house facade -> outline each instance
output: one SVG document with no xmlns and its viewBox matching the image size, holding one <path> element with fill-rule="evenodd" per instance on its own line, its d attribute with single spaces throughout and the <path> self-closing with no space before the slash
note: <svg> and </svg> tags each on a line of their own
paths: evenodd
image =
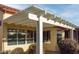
<svg viewBox="0 0 79 59">
<path fill-rule="evenodd" d="M 12 52 L 15 49 L 20 47 L 21 48 L 25 51 L 24 52 L 28 50 L 30 45 L 34 44 L 35 42 L 36 44 L 36 53 L 46 53 L 43 51 L 59 51 L 57 43 L 60 40 L 69 39 L 74 40 L 72 39 L 76 39 L 74 35 L 75 27 L 74 25 L 64 20 L 57 16 L 56 16 L 48 11 L 47 11 L 36 6 L 31 6 L 26 9 L 22 11 L 17 10 L 17 9 L 2 5 L 0 5 L 0 19 L 1 17 L 0 22 L 0 35 L 1 33 L 0 38 L 0 51 L 4 52 L 8 51 Z"/>
</svg>

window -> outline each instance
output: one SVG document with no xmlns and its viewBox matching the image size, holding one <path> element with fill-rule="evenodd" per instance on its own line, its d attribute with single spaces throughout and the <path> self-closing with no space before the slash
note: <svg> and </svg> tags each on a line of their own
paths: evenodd
<svg viewBox="0 0 79 59">
<path fill-rule="evenodd" d="M 8 29 L 8 33 L 7 37 L 8 41 L 8 45 L 12 45 L 21 44 L 25 44 L 25 34 L 26 34 L 24 30 L 20 30 L 12 29 Z"/>
<path fill-rule="evenodd" d="M 33 43 L 34 41 L 34 31 L 30 30 L 28 30 L 27 33 L 27 43 Z"/>
<path fill-rule="evenodd" d="M 25 40 L 28 40 L 27 41 L 27 43 L 32 43 L 36 42 L 36 32 L 35 31 L 27 30 L 27 32 L 25 30 L 17 29 L 8 29 L 7 33 L 8 32 L 7 38 L 8 40 L 8 45 L 12 45 L 21 44 L 25 44 Z M 27 33 L 27 37 L 26 34 L 26 32 Z M 27 39 L 26 39 L 26 38 L 27 38 Z"/>
<path fill-rule="evenodd" d="M 8 29 L 7 33 L 8 32 L 7 38 L 8 40 L 8 45 L 14 45 L 21 44 L 25 44 L 26 41 L 28 45 L 30 43 L 35 43 L 36 41 L 36 31 L 28 30 L 27 31 L 20 29 Z M 43 38 L 44 40 L 42 41 L 49 41 L 50 37 L 50 31 L 44 31 L 43 34 Z"/>
<path fill-rule="evenodd" d="M 65 38 L 69 38 L 70 34 L 71 33 L 67 30 L 65 30 Z"/>
<path fill-rule="evenodd" d="M 62 33 L 63 32 L 59 31 L 57 33 L 57 41 L 58 43 L 61 39 L 62 41 Z"/>
<path fill-rule="evenodd" d="M 36 31 L 34 31 L 34 41 L 36 44 Z"/>
<path fill-rule="evenodd" d="M 18 30 L 18 44 L 25 44 L 25 38 L 26 34 L 24 30 Z"/>
<path fill-rule="evenodd" d="M 8 32 L 8 37 L 7 35 L 8 39 L 8 45 L 13 45 L 17 44 L 17 31 L 14 29 L 9 29 Z"/>
<path fill-rule="evenodd" d="M 43 34 L 43 42 L 49 41 L 50 39 L 50 31 L 44 31 Z"/>
</svg>

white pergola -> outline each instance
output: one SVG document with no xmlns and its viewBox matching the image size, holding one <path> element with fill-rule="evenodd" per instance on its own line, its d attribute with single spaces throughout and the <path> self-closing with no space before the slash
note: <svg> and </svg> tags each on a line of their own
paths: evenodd
<svg viewBox="0 0 79 59">
<path fill-rule="evenodd" d="M 4 24 L 6 22 L 9 24 L 14 23 L 15 24 L 28 25 L 29 25 L 30 23 L 31 27 L 36 27 L 36 36 L 37 34 L 36 39 L 36 53 L 38 54 L 40 54 L 38 53 L 43 54 L 43 27 L 52 27 L 52 25 L 57 26 L 58 26 L 72 30 L 71 31 L 71 39 L 73 39 L 73 31 L 75 28 L 71 26 L 61 23 L 57 22 L 52 19 L 54 19 L 54 15 L 50 14 L 52 13 L 46 12 L 46 11 L 35 6 L 31 6 L 26 9 L 17 13 L 10 17 L 4 20 Z"/>
</svg>

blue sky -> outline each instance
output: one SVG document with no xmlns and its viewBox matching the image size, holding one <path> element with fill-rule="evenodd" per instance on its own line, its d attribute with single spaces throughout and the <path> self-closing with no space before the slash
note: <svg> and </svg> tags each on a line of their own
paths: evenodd
<svg viewBox="0 0 79 59">
<path fill-rule="evenodd" d="M 39 5 L 35 5 L 37 6 L 46 10 L 47 10 L 60 17 L 78 26 L 79 26 L 79 4 L 37 4 Z M 10 6 L 18 9 L 23 10 L 31 5 L 27 4 L 7 4 L 5 5 Z"/>
</svg>

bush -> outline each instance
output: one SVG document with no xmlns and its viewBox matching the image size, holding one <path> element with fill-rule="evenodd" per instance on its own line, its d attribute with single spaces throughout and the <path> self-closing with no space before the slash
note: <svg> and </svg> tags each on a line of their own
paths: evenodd
<svg viewBox="0 0 79 59">
<path fill-rule="evenodd" d="M 60 52 L 64 54 L 72 54 L 77 52 L 78 51 L 79 51 L 77 48 L 78 44 L 75 40 L 65 39 L 67 40 L 60 40 L 58 43 L 59 49 L 60 47 Z"/>
<path fill-rule="evenodd" d="M 12 52 L 11 50 L 11 54 L 23 54 L 24 52 L 23 48 L 17 47 L 19 48 L 15 48 Z"/>
<path fill-rule="evenodd" d="M 36 52 L 36 44 L 33 44 L 29 46 L 28 53 L 31 54 L 35 54 Z"/>
</svg>

